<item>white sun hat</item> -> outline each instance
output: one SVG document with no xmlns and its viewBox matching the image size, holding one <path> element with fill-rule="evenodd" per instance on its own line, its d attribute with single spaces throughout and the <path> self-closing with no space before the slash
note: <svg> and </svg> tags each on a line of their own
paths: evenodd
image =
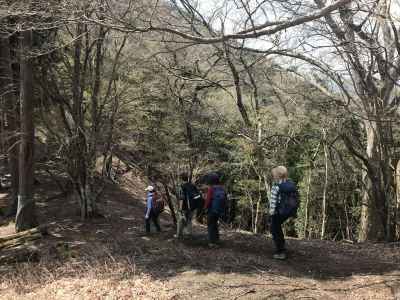
<svg viewBox="0 0 400 300">
<path fill-rule="evenodd" d="M 147 191 L 154 191 L 154 187 L 150 185 L 144 190 Z"/>
</svg>

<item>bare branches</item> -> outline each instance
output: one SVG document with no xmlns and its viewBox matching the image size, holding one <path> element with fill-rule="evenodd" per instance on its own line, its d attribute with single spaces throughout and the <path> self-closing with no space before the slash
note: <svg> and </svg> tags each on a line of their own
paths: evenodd
<svg viewBox="0 0 400 300">
<path fill-rule="evenodd" d="M 225 43 L 224 45 L 224 49 L 226 60 L 228 64 L 232 74 L 233 80 L 235 85 L 236 95 L 236 99 L 237 105 L 243 120 L 247 127 L 251 127 L 251 122 L 248 116 L 247 111 L 244 105 L 240 83 L 240 79 L 239 74 L 231 58 L 231 55 L 229 49 Z"/>
<path fill-rule="evenodd" d="M 85 15 L 83 17 L 86 21 L 95 23 L 100 25 L 107 26 L 119 31 L 135 33 L 141 33 L 155 31 L 169 33 L 180 37 L 187 40 L 193 41 L 200 44 L 207 44 L 223 42 L 230 40 L 255 39 L 263 36 L 272 35 L 279 32 L 320 18 L 328 15 L 342 6 L 353 1 L 351 0 L 339 0 L 328 6 L 322 8 L 308 15 L 291 19 L 284 21 L 268 22 L 237 33 L 223 35 L 219 34 L 215 37 L 210 37 L 196 35 L 176 29 L 176 27 L 168 27 L 163 24 L 157 25 L 153 25 L 152 22 L 146 27 L 138 26 L 119 20 L 113 20 L 115 23 L 107 23 L 97 19 L 95 19 Z M 122 23 L 122 25 L 117 25 L 116 23 Z"/>
</svg>

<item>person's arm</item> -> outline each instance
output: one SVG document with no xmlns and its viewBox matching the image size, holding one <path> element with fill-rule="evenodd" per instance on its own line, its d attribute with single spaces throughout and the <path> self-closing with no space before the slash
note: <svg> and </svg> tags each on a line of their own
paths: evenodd
<svg viewBox="0 0 400 300">
<path fill-rule="evenodd" d="M 211 200 L 212 198 L 213 192 L 211 187 L 209 187 L 207 191 L 207 195 L 206 196 L 204 208 L 207 209 L 209 208 L 211 204 Z"/>
<path fill-rule="evenodd" d="M 146 204 L 147 208 L 145 217 L 147 220 L 150 216 L 150 214 L 152 207 L 152 194 L 150 193 L 148 193 L 147 198 L 147 206 Z"/>
<path fill-rule="evenodd" d="M 278 199 L 279 195 L 278 196 L 279 191 L 279 187 L 278 185 L 274 185 L 271 190 L 270 201 L 269 213 L 270 215 L 274 215 L 276 212 L 276 208 L 278 203 Z"/>
</svg>

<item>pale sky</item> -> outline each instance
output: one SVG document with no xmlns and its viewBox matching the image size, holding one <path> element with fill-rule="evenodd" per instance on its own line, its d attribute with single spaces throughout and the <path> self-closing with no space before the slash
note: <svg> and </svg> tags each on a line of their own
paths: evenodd
<svg viewBox="0 0 400 300">
<path fill-rule="evenodd" d="M 307 33 L 305 29 L 308 25 L 301 25 L 275 35 L 257 39 L 252 39 L 246 40 L 245 46 L 265 50 L 272 47 L 274 41 L 278 48 L 283 49 L 288 48 L 321 60 L 337 72 L 341 72 L 344 68 L 343 63 L 337 55 L 333 53 L 334 49 L 331 45 L 328 39 L 320 36 L 313 36 L 312 30 Z M 247 14 L 243 7 L 238 7 L 239 0 L 198 0 L 197 2 L 199 11 L 208 18 L 210 18 L 212 26 L 217 30 L 221 30 L 221 22 L 223 21 L 225 25 L 224 30 L 226 34 L 240 31 L 244 29 L 245 25 L 243 21 L 247 18 Z M 253 19 L 256 25 L 262 24 L 268 21 L 276 21 L 288 19 L 290 16 L 277 6 L 273 6 L 269 3 L 264 3 L 262 9 L 258 9 Z M 307 71 L 311 66 L 301 61 L 282 57 L 275 56 L 276 61 L 283 65 L 295 65 L 302 66 L 303 72 L 305 76 L 313 74 Z M 394 21 L 399 26 L 400 20 L 400 0 L 388 0 L 391 4 L 391 13 Z M 363 9 L 367 11 L 371 8 L 374 1 L 364 0 L 360 0 L 356 3 L 364 5 Z M 263 0 L 249 0 L 250 10 L 252 10 Z M 301 5 L 309 3 L 311 7 L 315 7 L 313 0 L 302 0 Z M 358 12 L 359 22 L 367 15 Z M 328 5 L 337 0 L 326 0 Z M 252 24 L 247 24 L 246 28 L 250 28 Z M 347 71 L 343 74 L 346 78 Z M 308 9 L 310 13 L 313 10 Z M 306 13 L 308 13 L 304 11 L 299 13 Z M 368 28 L 368 22 L 365 26 Z M 279 2 L 270 1 L 275 3 Z"/>
</svg>

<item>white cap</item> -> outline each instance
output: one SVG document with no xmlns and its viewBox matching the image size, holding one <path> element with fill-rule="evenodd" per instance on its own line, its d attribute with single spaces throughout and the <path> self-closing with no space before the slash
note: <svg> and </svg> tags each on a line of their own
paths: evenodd
<svg viewBox="0 0 400 300">
<path fill-rule="evenodd" d="M 149 192 L 154 191 L 154 187 L 150 185 L 151 186 L 149 186 L 144 190 L 147 191 L 151 191 Z"/>
</svg>

